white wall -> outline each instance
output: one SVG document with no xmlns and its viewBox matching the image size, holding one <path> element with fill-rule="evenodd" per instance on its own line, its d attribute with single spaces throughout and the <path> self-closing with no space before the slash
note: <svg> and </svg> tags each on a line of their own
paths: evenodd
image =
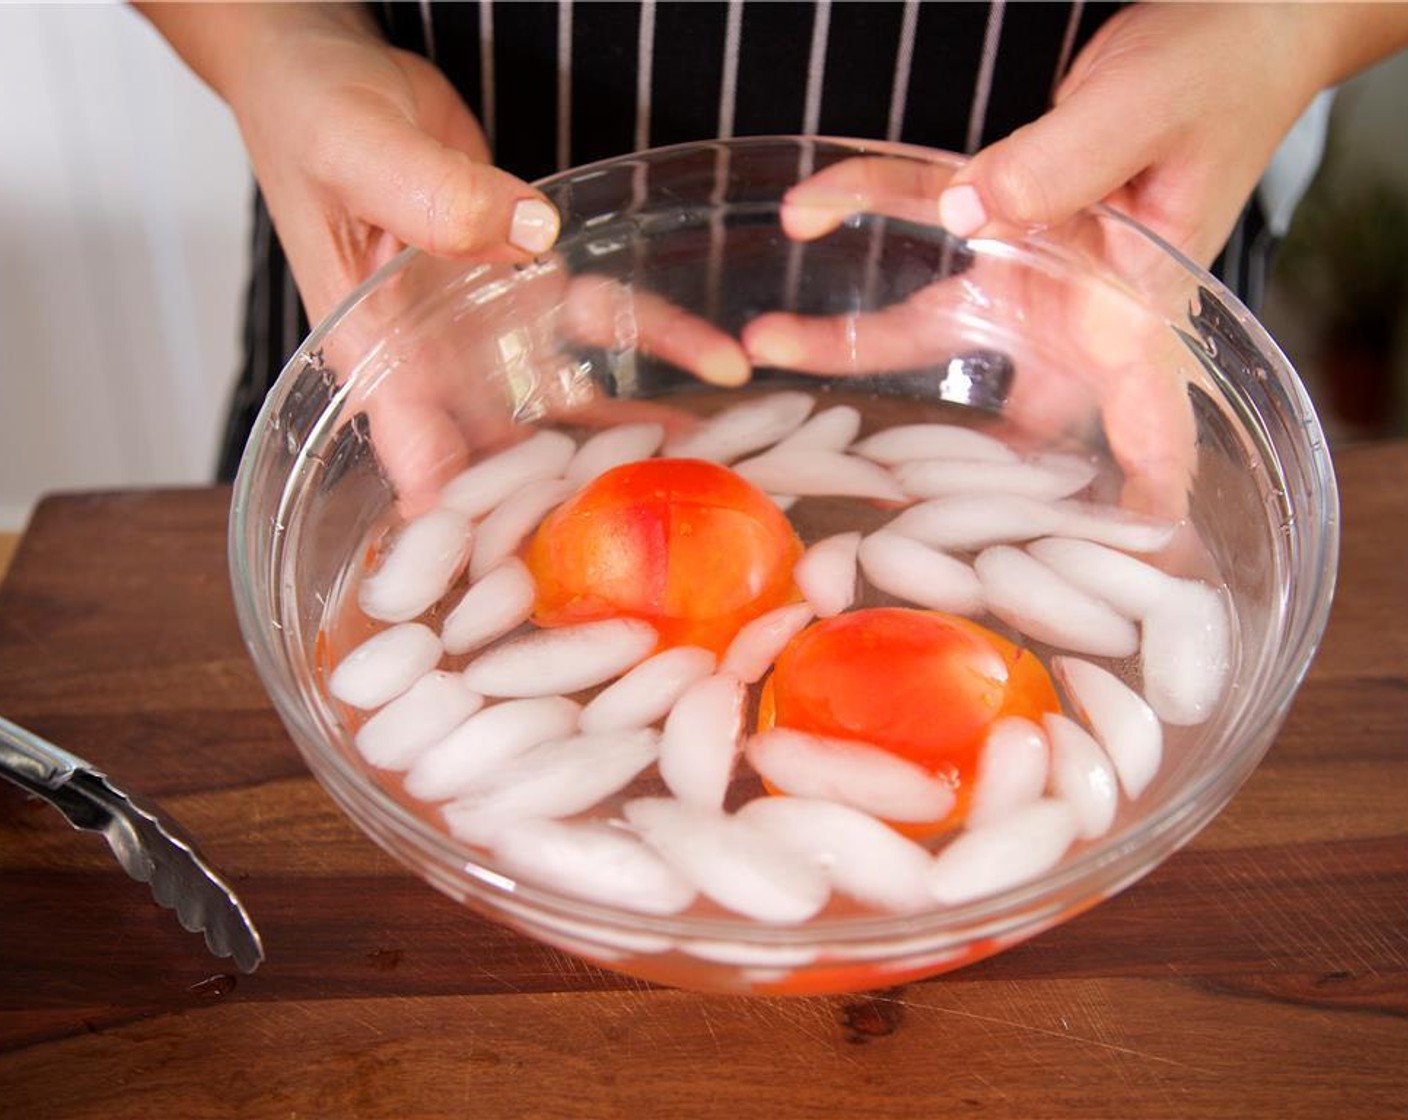
<svg viewBox="0 0 1408 1120">
<path fill-rule="evenodd" d="M 143 19 L 124 6 L 0 5 L 0 530 L 22 525 L 34 500 L 44 491 L 207 481 L 211 475 L 220 421 L 238 353 L 239 303 L 244 285 L 250 180 L 237 131 L 226 109 L 182 64 Z"/>
</svg>

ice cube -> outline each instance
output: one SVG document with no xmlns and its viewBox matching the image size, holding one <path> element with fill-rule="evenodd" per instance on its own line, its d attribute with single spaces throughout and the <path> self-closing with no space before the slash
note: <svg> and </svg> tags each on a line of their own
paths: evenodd
<svg viewBox="0 0 1408 1120">
<path fill-rule="evenodd" d="M 658 640 L 655 629 L 641 620 L 620 618 L 586 623 L 530 633 L 510 639 L 481 653 L 463 672 L 469 687 L 488 696 L 523 697 L 572 693 L 599 685 L 617 676 L 649 655 Z"/>
<path fill-rule="evenodd" d="M 443 652 L 441 642 L 429 628 L 419 623 L 401 623 L 379 632 L 360 644 L 345 656 L 330 675 L 328 687 L 331 694 L 345 703 L 361 709 L 377 708 L 400 695 L 438 663 Z"/>
<path fill-rule="evenodd" d="M 975 550 L 994 544 L 1027 540 L 1054 532 L 1062 522 L 1062 515 L 1049 503 L 1016 494 L 961 494 L 927 500 L 905 510 L 889 523 L 888 529 L 912 538 L 937 549 L 957 551 Z"/>
<path fill-rule="evenodd" d="M 425 801 L 437 801 L 456 797 L 491 779 L 504 765 L 541 743 L 570 736 L 579 726 L 580 705 L 564 697 L 554 696 L 500 702 L 478 711 L 419 756 L 405 778 L 405 790 L 412 796 Z"/>
<path fill-rule="evenodd" d="M 964 459 L 930 459 L 907 462 L 896 467 L 896 478 L 909 496 L 925 499 L 960 493 L 1010 493 L 1046 500 L 1064 498 L 1083 490 L 1094 478 L 1097 470 L 1093 460 L 1073 455 L 1050 453 L 1026 461 L 1004 462 Z"/>
<path fill-rule="evenodd" d="M 551 820 L 524 820 L 507 826 L 494 840 L 493 851 L 500 868 L 509 874 L 581 899 L 649 914 L 675 914 L 687 908 L 697 895 L 694 887 L 637 838 L 621 828 L 598 822 L 567 823 Z"/>
<path fill-rule="evenodd" d="M 642 662 L 593 698 L 582 712 L 581 727 L 585 733 L 632 729 L 649 725 L 666 716 L 685 690 L 714 671 L 717 659 L 711 651 L 696 647 L 682 646 L 666 650 Z"/>
<path fill-rule="evenodd" d="M 866 904 L 894 912 L 913 912 L 933 903 L 927 884 L 931 859 L 927 851 L 868 814 L 836 802 L 779 796 L 758 798 L 741 808 L 735 816 L 765 831 L 787 847 L 815 862 L 824 872 L 834 888 Z"/>
<path fill-rule="evenodd" d="M 1156 552 L 1168 545 L 1177 529 L 1176 523 L 1152 518 L 1126 510 L 1070 499 L 1051 503 L 1059 518 L 1053 534 L 1084 539 L 1126 551 L 1143 553 Z"/>
<path fill-rule="evenodd" d="M 953 788 L 916 765 L 872 745 L 855 741 L 826 738 L 784 728 L 775 728 L 751 737 L 745 750 L 754 769 L 775 788 L 792 795 L 842 803 L 890 822 L 933 822 L 946 816 L 956 803 Z"/>
<path fill-rule="evenodd" d="M 468 518 L 452 510 L 434 509 L 408 522 L 394 539 L 377 571 L 364 580 L 359 590 L 359 604 L 364 613 L 373 618 L 393 623 L 411 621 L 441 599 L 461 572 L 470 555 L 473 534 Z"/>
<path fill-rule="evenodd" d="M 989 730 L 978 758 L 967 820 L 972 828 L 998 819 L 1015 808 L 1037 800 L 1045 790 L 1049 768 L 1049 750 L 1047 740 L 1041 728 L 1030 720 L 1013 716 L 997 720 Z"/>
<path fill-rule="evenodd" d="M 728 463 L 771 446 L 796 431 L 811 413 L 815 403 L 811 394 L 799 391 L 782 391 L 726 408 L 692 429 L 668 440 L 664 452 L 673 457 L 704 459 L 722 463 Z"/>
<path fill-rule="evenodd" d="M 1055 867 L 1076 837 L 1076 818 L 1072 809 L 1060 801 L 1042 799 L 1017 808 L 998 820 L 959 833 L 935 858 L 930 871 L 930 887 L 934 898 L 945 904 L 955 905 L 990 896 L 1031 880 Z"/>
<path fill-rule="evenodd" d="M 1010 625 L 1033 638 L 1067 650 L 1101 656 L 1122 657 L 1133 654 L 1138 649 L 1138 633 L 1134 625 L 1103 602 L 1083 593 L 1029 554 L 1009 546 L 998 546 L 983 550 L 974 563 L 989 610 Z"/>
<path fill-rule="evenodd" d="M 837 615 L 852 605 L 856 594 L 857 555 L 861 539 L 860 532 L 845 532 L 825 538 L 809 547 L 794 569 L 794 579 L 799 589 L 819 617 L 828 618 Z"/>
<path fill-rule="evenodd" d="M 583 443 L 566 468 L 565 478 L 576 486 L 580 486 L 612 468 L 652 457 L 665 440 L 665 430 L 662 424 L 651 422 L 638 422 L 618 425 L 600 432 Z"/>
<path fill-rule="evenodd" d="M 1107 670 L 1077 658 L 1057 657 L 1052 660 L 1052 668 L 1077 713 L 1090 727 L 1096 739 L 1110 757 L 1125 793 L 1132 799 L 1138 797 L 1157 773 L 1162 758 L 1162 729 L 1157 717 L 1143 698 Z"/>
<path fill-rule="evenodd" d="M 740 747 L 747 694 L 743 683 L 731 673 L 720 673 L 695 682 L 682 695 L 669 713 L 661 740 L 659 772 L 668 789 L 683 802 L 700 808 L 717 809 L 722 806 Z"/>
<path fill-rule="evenodd" d="M 354 742 L 368 763 L 383 769 L 405 770 L 412 766 L 419 756 L 475 712 L 483 704 L 483 698 L 467 687 L 458 674 L 435 670 L 424 675 L 404 693 L 384 707 L 357 731 Z"/>
<path fill-rule="evenodd" d="M 1052 749 L 1050 786 L 1053 797 L 1071 806 L 1076 816 L 1078 835 L 1091 840 L 1106 834 L 1113 823 L 1118 805 L 1119 787 L 1113 764 L 1104 750 L 1079 724 L 1059 714 L 1050 713 L 1043 718 Z"/>
<path fill-rule="evenodd" d="M 473 465 L 446 484 L 440 496 L 441 505 L 476 519 L 486 514 L 526 485 L 540 480 L 561 478 L 577 450 L 575 442 L 565 434 L 551 431 L 539 431 L 520 442 Z"/>
<path fill-rule="evenodd" d="M 983 589 L 977 576 L 967 564 L 896 531 L 880 530 L 868 536 L 860 543 L 858 557 L 860 566 L 869 582 L 879 590 L 922 607 L 964 615 L 975 615 L 983 610 Z"/>
<path fill-rule="evenodd" d="M 827 496 L 862 498 L 905 503 L 907 495 L 895 478 L 884 468 L 864 458 L 826 450 L 783 450 L 773 449 L 764 454 L 735 463 L 734 468 L 738 474 L 765 491 L 795 496 Z"/>
<path fill-rule="evenodd" d="M 857 436 L 861 425 L 861 416 L 858 410 L 848 405 L 839 405 L 827 409 L 812 416 L 798 429 L 775 445 L 775 451 L 807 450 L 844 451 Z"/>
<path fill-rule="evenodd" d="M 643 798 L 626 803 L 622 814 L 662 858 L 703 893 L 727 909 L 765 923 L 790 924 L 806 921 L 820 910 L 830 896 L 826 877 L 815 863 L 791 851 L 762 830 L 738 818 L 664 798 Z"/>
<path fill-rule="evenodd" d="M 1178 580 L 1150 564 L 1109 547 L 1086 540 L 1053 537 L 1035 541 L 1026 547 L 1028 552 L 1082 591 L 1104 601 L 1125 617 L 1136 621 L 1141 620 L 1178 584 Z"/>
<path fill-rule="evenodd" d="M 450 654 L 467 653 L 511 631 L 528 619 L 532 612 L 536 591 L 532 577 L 524 563 L 516 557 L 509 557 L 487 572 L 469 587 L 460 601 L 447 615 L 442 627 L 441 640 Z"/>
<path fill-rule="evenodd" d="M 727 648 L 721 666 L 722 670 L 749 684 L 756 683 L 768 670 L 790 640 L 812 621 L 814 614 L 811 604 L 804 602 L 782 606 L 766 613 L 744 625 Z"/>
<path fill-rule="evenodd" d="M 997 462 L 1016 462 L 1018 455 L 1001 441 L 974 430 L 952 425 L 930 423 L 895 426 L 878 432 L 863 440 L 853 448 L 855 452 L 880 463 L 895 464 L 914 460 L 951 458 Z"/>
<path fill-rule="evenodd" d="M 572 483 L 559 479 L 548 479 L 527 484 L 499 505 L 478 525 L 474 551 L 470 560 L 469 573 L 472 580 L 478 580 L 501 561 L 513 554 L 523 540 L 549 512 L 564 501 L 575 489 Z"/>
<path fill-rule="evenodd" d="M 576 736 L 545 742 L 520 755 L 465 795 L 446 805 L 442 812 L 453 834 L 472 843 L 483 843 L 506 822 L 527 819 L 566 817 L 589 810 L 626 786 L 658 756 L 658 735 L 652 729 L 642 729 L 631 732 Z M 484 828 L 485 822 L 492 822 L 493 830 Z"/>
<path fill-rule="evenodd" d="M 1200 724 L 1211 716 L 1231 674 L 1231 622 L 1225 594 L 1199 581 L 1179 580 L 1172 589 L 1145 617 L 1143 625 L 1142 670 L 1145 697 L 1155 712 L 1167 723 L 1183 726 Z"/>
</svg>

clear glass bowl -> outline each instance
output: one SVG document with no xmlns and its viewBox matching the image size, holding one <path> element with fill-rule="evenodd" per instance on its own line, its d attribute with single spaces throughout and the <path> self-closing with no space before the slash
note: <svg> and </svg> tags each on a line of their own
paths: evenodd
<svg viewBox="0 0 1408 1120">
<path fill-rule="evenodd" d="M 1337 553 L 1337 494 L 1320 426 L 1294 371 L 1265 331 L 1222 285 L 1125 217 L 1099 207 L 1044 233 L 961 242 L 938 228 L 934 198 L 961 161 L 941 153 L 855 141 L 771 137 L 675 147 L 595 164 L 539 184 L 563 214 L 555 252 L 529 266 L 448 262 L 408 250 L 379 271 L 306 340 L 271 391 L 244 455 L 235 490 L 229 543 L 239 622 L 260 675 L 311 770 L 345 812 L 379 844 L 445 894 L 537 938 L 621 971 L 673 985 L 725 991 L 824 992 L 880 987 L 958 967 L 1028 938 L 1130 885 L 1195 835 L 1226 803 L 1269 747 L 1320 638 L 1332 595 Z M 842 915 L 784 928 L 722 915 L 651 917 L 573 898 L 504 875 L 483 852 L 455 840 L 392 791 L 352 748 L 348 712 L 327 695 L 327 633 L 370 538 L 398 515 L 422 507 L 465 456 L 568 409 L 629 417 L 634 400 L 708 410 L 746 390 L 703 383 L 669 359 L 731 377 L 738 355 L 653 326 L 666 302 L 731 338 L 754 330 L 761 315 L 828 316 L 827 377 L 756 368 L 753 386 L 804 386 L 896 421 L 963 412 L 1106 453 L 1123 466 L 1125 504 L 1188 515 L 1235 603 L 1235 668 L 1216 713 L 1173 744 L 1156 779 L 1102 840 L 1079 845 L 1048 875 L 979 901 L 896 917 Z"/>
</svg>

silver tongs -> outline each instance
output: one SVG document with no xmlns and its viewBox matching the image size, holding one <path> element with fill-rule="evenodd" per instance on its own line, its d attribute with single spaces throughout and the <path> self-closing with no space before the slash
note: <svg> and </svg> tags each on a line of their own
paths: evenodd
<svg viewBox="0 0 1408 1120">
<path fill-rule="evenodd" d="M 182 926 L 190 932 L 203 932 L 208 949 L 217 957 L 231 957 L 243 972 L 252 972 L 264 958 L 261 939 L 248 914 L 229 885 L 170 821 L 163 821 L 153 807 L 118 788 L 90 764 L 0 716 L 0 775 L 59 809 L 75 828 L 102 833 L 121 866 L 135 880 L 148 883 L 158 905 L 175 911 Z"/>
</svg>

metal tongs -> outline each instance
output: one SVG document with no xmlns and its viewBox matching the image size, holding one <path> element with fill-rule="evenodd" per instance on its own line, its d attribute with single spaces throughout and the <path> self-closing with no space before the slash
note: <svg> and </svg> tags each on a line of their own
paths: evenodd
<svg viewBox="0 0 1408 1120">
<path fill-rule="evenodd" d="M 262 942 L 248 914 L 225 879 L 200 855 L 193 843 L 168 821 L 163 821 L 154 808 L 117 787 L 90 764 L 0 716 L 0 775 L 59 809 L 75 828 L 102 833 L 121 866 L 135 880 L 148 883 L 158 905 L 175 911 L 182 926 L 190 932 L 203 932 L 208 949 L 217 957 L 231 957 L 243 972 L 252 972 L 264 958 Z"/>
</svg>

